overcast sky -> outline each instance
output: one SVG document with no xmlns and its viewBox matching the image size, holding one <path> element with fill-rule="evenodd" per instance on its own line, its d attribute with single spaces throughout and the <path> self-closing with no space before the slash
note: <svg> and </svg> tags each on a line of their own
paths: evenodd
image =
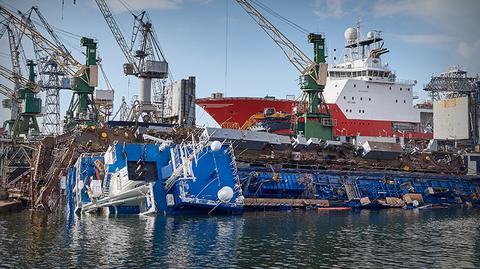
<svg viewBox="0 0 480 269">
<path fill-rule="evenodd" d="M 128 0 L 128 4 L 137 10 L 145 9 L 149 12 L 174 77 L 178 79 L 194 75 L 197 80 L 197 97 L 206 97 L 215 91 L 226 92 L 226 96 L 259 96 L 272 95 L 280 98 L 290 94 L 299 95 L 300 91 L 297 85 L 298 73 L 288 61 L 281 51 L 235 1 L 223 0 Z M 384 0 L 372 1 L 304 0 L 291 1 L 283 0 L 260 0 L 266 5 L 288 19 L 313 32 L 326 33 L 329 61 L 333 61 L 333 48 L 337 49 L 337 58 L 341 57 L 344 43 L 343 32 L 360 19 L 364 34 L 369 30 L 382 30 L 386 46 L 391 51 L 382 57 L 397 74 L 397 78 L 417 80 L 416 93 L 422 98 L 427 97 L 422 91 L 423 85 L 428 82 L 432 75 L 445 71 L 449 66 L 458 65 L 473 74 L 480 73 L 480 1 L 412 0 Z M 88 0 L 65 0 L 63 5 L 61 0 L 24 1 L 0 0 L 1 4 L 11 9 L 27 10 L 35 4 L 51 24 L 60 29 L 75 34 L 57 33 L 80 62 L 84 61 L 78 39 L 75 35 L 93 37 L 98 40 L 98 50 L 109 80 L 115 90 L 116 110 L 123 95 L 129 100 L 136 93 L 137 81 L 135 77 L 124 77 L 122 69 L 124 58 L 94 1 Z M 264 15 L 308 55 L 313 55 L 305 35 L 268 14 Z M 130 39 L 133 18 L 119 0 L 107 0 L 128 41 Z M 1 64 L 11 67 L 6 34 L 0 41 L 1 48 L 0 57 Z M 62 118 L 72 94 L 66 91 L 62 95 Z M 197 116 L 199 123 L 212 123 L 211 119 L 199 109 Z M 225 82 L 225 49 L 228 48 L 227 74 Z M 2 110 L 1 121 L 8 117 L 8 111 Z M 34 57 L 27 44 L 26 53 L 28 58 Z M 226 23 L 228 19 L 228 43 L 226 47 Z"/>
</svg>

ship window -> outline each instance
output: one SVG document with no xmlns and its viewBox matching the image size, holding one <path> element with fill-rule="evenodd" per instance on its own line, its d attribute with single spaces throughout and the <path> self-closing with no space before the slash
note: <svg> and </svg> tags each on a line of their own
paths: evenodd
<svg viewBox="0 0 480 269">
<path fill-rule="evenodd" d="M 410 91 L 410 88 L 407 88 L 407 91 Z"/>
<path fill-rule="evenodd" d="M 356 87 L 356 84 L 352 85 L 355 87 Z"/>
<path fill-rule="evenodd" d="M 363 100 L 363 97 L 360 97 L 360 100 Z"/>
<path fill-rule="evenodd" d="M 371 101 L 371 98 L 369 98 L 369 101 Z"/>
<path fill-rule="evenodd" d="M 366 76 L 366 71 L 363 71 L 361 72 L 362 76 Z"/>
<path fill-rule="evenodd" d="M 337 87 L 337 85 L 336 83 L 334 87 Z"/>
<path fill-rule="evenodd" d="M 354 97 L 352 97 L 352 100 L 354 100 Z"/>
<path fill-rule="evenodd" d="M 369 88 L 369 85 L 367 85 L 367 88 Z"/>
<path fill-rule="evenodd" d="M 365 110 L 362 110 L 362 113 L 365 113 Z"/>
<path fill-rule="evenodd" d="M 398 103 L 398 99 L 397 98 L 396 103 Z"/>
<path fill-rule="evenodd" d="M 400 91 L 402 91 L 402 88 L 400 86 Z"/>
<path fill-rule="evenodd" d="M 406 103 L 406 100 L 402 101 L 405 103 Z"/>
<path fill-rule="evenodd" d="M 346 96 L 343 96 L 343 99 L 346 99 Z"/>
<path fill-rule="evenodd" d="M 392 89 L 390 85 L 389 90 L 391 90 Z"/>
<path fill-rule="evenodd" d="M 359 110 L 359 113 L 361 113 L 361 110 Z"/>
</svg>

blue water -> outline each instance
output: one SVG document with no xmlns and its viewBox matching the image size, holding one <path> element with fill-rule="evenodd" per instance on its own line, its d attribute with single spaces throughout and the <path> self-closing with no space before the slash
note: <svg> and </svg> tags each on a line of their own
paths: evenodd
<svg viewBox="0 0 480 269">
<path fill-rule="evenodd" d="M 298 211 L 280 212 L 248 212 L 241 216 L 205 217 L 150 217 L 128 216 L 121 217 L 83 216 L 68 222 L 61 217 L 45 216 L 27 211 L 8 215 L 0 215 L 0 267 L 25 268 L 39 267 L 48 268 L 60 267 L 91 268 L 151 267 L 164 268 L 383 268 L 480 268 L 480 209 L 443 209 L 413 210 L 394 209 L 379 211 L 337 212 Z"/>
</svg>

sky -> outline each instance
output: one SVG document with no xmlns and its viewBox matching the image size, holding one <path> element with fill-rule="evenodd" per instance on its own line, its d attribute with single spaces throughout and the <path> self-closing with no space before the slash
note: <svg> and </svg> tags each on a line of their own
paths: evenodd
<svg viewBox="0 0 480 269">
<path fill-rule="evenodd" d="M 446 71 L 449 67 L 458 65 L 472 74 L 480 73 L 480 16 L 480 1 L 474 0 L 356 0 L 257 0 L 291 21 L 312 32 L 325 33 L 329 63 L 333 63 L 333 56 L 341 58 L 344 42 L 343 34 L 346 28 L 353 26 L 359 20 L 364 34 L 370 30 L 381 30 L 387 48 L 391 51 L 382 57 L 399 78 L 419 81 L 413 90 L 422 99 L 428 98 L 422 88 L 433 75 Z M 263 97 L 268 95 L 280 98 L 290 95 L 301 95 L 298 85 L 298 72 L 274 43 L 241 7 L 234 0 L 129 0 L 127 4 L 137 10 L 148 10 L 175 81 L 192 75 L 196 77 L 197 97 L 208 97 L 214 92 L 223 92 L 227 96 L 250 96 Z M 115 91 L 115 112 L 118 108 L 123 95 L 129 100 L 136 94 L 137 78 L 123 75 L 122 66 L 125 60 L 94 0 L 0 0 L 0 4 L 12 9 L 26 11 L 32 6 L 37 6 L 51 25 L 57 28 L 61 39 L 80 62 L 84 61 L 79 43 L 79 36 L 94 37 L 98 42 L 98 54 L 102 59 L 105 72 Z M 266 17 L 295 44 L 308 55 L 313 55 L 305 34 L 260 10 Z M 126 39 L 130 39 L 133 20 L 131 14 L 119 0 L 107 0 Z M 11 68 L 7 35 L 0 39 L 0 64 Z M 201 108 L 197 107 L 197 124 L 213 125 L 213 121 Z M 69 91 L 61 91 L 62 119 L 71 96 Z M 9 117 L 9 110 L 1 109 L 0 122 Z M 29 46 L 25 45 L 26 58 L 33 58 L 33 52 Z M 105 83 L 100 79 L 100 88 L 105 88 Z"/>
</svg>

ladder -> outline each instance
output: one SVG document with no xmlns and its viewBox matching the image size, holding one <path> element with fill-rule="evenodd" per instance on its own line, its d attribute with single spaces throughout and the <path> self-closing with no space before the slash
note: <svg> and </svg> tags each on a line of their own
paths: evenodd
<svg viewBox="0 0 480 269">
<path fill-rule="evenodd" d="M 356 181 L 355 178 L 352 182 L 351 180 L 346 180 L 346 183 L 345 181 L 344 185 L 348 199 L 351 200 L 357 200 L 361 198 L 361 195 Z"/>
</svg>

